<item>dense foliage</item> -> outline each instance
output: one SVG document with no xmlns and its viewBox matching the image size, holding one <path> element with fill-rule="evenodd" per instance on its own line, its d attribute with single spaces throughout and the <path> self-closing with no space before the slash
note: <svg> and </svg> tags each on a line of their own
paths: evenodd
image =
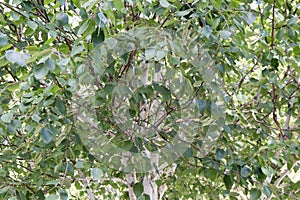
<svg viewBox="0 0 300 200">
<path fill-rule="evenodd" d="M 185 1 L 165 0 L 85 0 L 0 0 L 0 7 L 0 116 L 0 199 L 201 199 L 299 199 L 299 168 L 300 98 L 299 67 L 300 55 L 299 2 L 285 0 L 259 0 L 255 1 L 229 0 L 189 0 Z M 92 130 L 78 128 L 78 115 L 85 112 L 74 105 L 74 99 L 86 100 L 94 90 L 95 105 L 86 105 L 96 111 L 97 128 L 103 130 L 103 134 L 109 134 L 110 142 L 130 152 L 158 149 L 176 136 L 180 129 L 172 119 L 186 116 L 177 100 L 178 95 L 188 96 L 192 91 L 200 114 L 196 125 L 191 128 L 193 141 L 180 157 L 156 167 L 146 163 L 144 167 L 150 169 L 137 173 L 135 167 L 125 163 L 121 170 L 111 163 L 97 157 L 103 146 L 95 152 L 82 138 Z M 154 61 L 149 64 L 158 72 L 161 66 L 167 66 L 169 80 L 178 70 L 186 81 L 181 94 L 174 95 L 171 88 L 164 87 L 161 82 L 138 88 L 134 97 L 128 100 L 130 109 L 122 130 L 112 116 L 119 108 L 114 109 L 113 99 L 130 93 L 126 87 L 132 78 L 126 72 L 133 66 L 137 67 L 146 59 Z M 134 120 L 139 119 L 140 110 L 138 106 L 144 98 L 161 101 L 168 112 L 160 126 L 164 130 L 153 135 L 133 135 L 130 131 Z M 174 38 L 191 38 L 175 51 L 164 51 L 152 45 L 173 46 L 171 42 L 161 44 L 155 39 L 149 47 L 146 43 L 139 48 L 126 46 L 127 42 L 116 42 L 120 36 L 128 37 L 127 32 L 134 33 L 137 38 L 151 37 L 152 32 L 137 32 L 144 27 L 154 28 L 153 33 L 162 29 L 171 31 Z M 193 62 L 183 49 L 188 46 L 192 49 L 199 45 L 213 62 L 214 77 L 218 80 L 218 89 L 226 108 L 221 116 L 215 113 L 211 89 L 215 85 L 196 69 L 208 67 L 208 65 L 197 65 L 202 59 Z M 219 133 L 212 146 L 203 153 L 203 134 L 209 130 L 208 120 L 216 116 Z M 103 41 L 107 50 L 112 46 L 122 46 L 128 50 L 123 56 L 108 52 L 111 57 L 101 60 L 103 56 Z M 83 84 L 90 88 L 88 97 L 77 96 Z M 95 66 L 102 73 L 98 74 L 93 70 Z M 123 78 L 123 84 L 118 85 L 119 78 Z"/>
</svg>

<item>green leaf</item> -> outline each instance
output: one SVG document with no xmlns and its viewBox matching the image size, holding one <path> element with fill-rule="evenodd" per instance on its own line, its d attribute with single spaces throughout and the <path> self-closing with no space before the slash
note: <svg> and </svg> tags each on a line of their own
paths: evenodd
<svg viewBox="0 0 300 200">
<path fill-rule="evenodd" d="M 81 8 L 80 0 L 73 0 L 74 5 L 78 8 Z"/>
<path fill-rule="evenodd" d="M 81 35 L 87 30 L 88 26 L 88 24 L 89 20 L 86 20 L 80 27 L 77 33 L 77 35 Z"/>
<path fill-rule="evenodd" d="M 177 13 L 174 15 L 181 17 L 179 16 L 184 16 L 188 14 L 193 10 L 191 9 L 189 9 L 187 10 L 175 12 Z"/>
<path fill-rule="evenodd" d="M 171 5 L 170 4 L 167 0 L 161 0 L 159 1 L 161 6 L 165 8 L 167 8 Z"/>
<path fill-rule="evenodd" d="M 223 159 L 226 155 L 226 151 L 222 150 L 224 149 L 217 148 L 216 151 L 216 156 L 217 160 L 219 160 Z"/>
<path fill-rule="evenodd" d="M 143 193 L 144 192 L 144 188 L 142 183 L 135 183 L 133 187 L 134 192 L 136 196 L 136 197 L 140 197 Z"/>
<path fill-rule="evenodd" d="M 75 47 L 74 45 L 71 53 L 71 57 L 72 56 L 79 54 L 84 50 L 84 46 L 82 45 L 76 45 Z"/>
<path fill-rule="evenodd" d="M 66 0 L 58 0 L 59 3 L 62 7 L 66 2 Z"/>
<path fill-rule="evenodd" d="M 161 94 L 163 98 L 164 101 L 168 101 L 171 100 L 171 93 L 165 86 L 161 85 L 158 84 L 154 82 L 153 84 L 154 90 L 155 90 Z"/>
<path fill-rule="evenodd" d="M 122 11 L 124 8 L 124 4 L 122 0 L 115 0 L 113 1 L 116 9 L 120 11 Z"/>
<path fill-rule="evenodd" d="M 51 54 L 52 50 L 49 48 L 50 49 L 45 49 L 41 51 L 38 51 L 31 56 L 27 61 L 26 63 L 28 64 L 29 63 L 35 61 L 40 57 L 49 56 L 47 55 Z"/>
<path fill-rule="evenodd" d="M 210 169 L 206 169 L 203 173 L 206 178 L 213 180 L 215 180 L 218 174 L 216 169 L 212 168 L 208 168 Z"/>
<path fill-rule="evenodd" d="M 11 92 L 13 92 L 18 89 L 19 89 L 20 83 L 21 82 L 18 82 L 10 84 L 7 86 L 7 90 Z"/>
<path fill-rule="evenodd" d="M 62 189 L 61 190 L 60 188 L 59 193 L 61 200 L 68 200 L 68 194 L 66 190 Z"/>
<path fill-rule="evenodd" d="M 7 36 L 3 34 L 0 32 L 0 46 L 2 46 L 2 47 L 7 45 L 8 41 Z"/>
<path fill-rule="evenodd" d="M 138 8 L 141 13 L 145 14 L 145 13 L 142 3 L 141 4 L 140 0 L 136 0 L 136 3 Z"/>
<path fill-rule="evenodd" d="M 204 36 L 208 39 L 210 36 L 212 32 L 212 28 L 210 26 L 206 26 L 202 28 L 201 31 Z"/>
<path fill-rule="evenodd" d="M 244 12 L 244 16 L 243 17 L 247 24 L 250 25 L 256 21 L 256 15 L 254 13 L 250 12 Z"/>
<path fill-rule="evenodd" d="M 189 148 L 184 152 L 183 156 L 186 158 L 189 158 L 193 156 L 193 152 L 191 148 Z"/>
<path fill-rule="evenodd" d="M 66 13 L 62 12 L 58 13 L 56 15 L 56 20 L 60 26 L 64 26 L 64 25 L 68 24 L 69 20 L 68 15 Z"/>
<path fill-rule="evenodd" d="M 100 28 L 104 28 L 106 23 L 107 23 L 108 20 L 107 19 L 105 15 L 101 12 L 100 11 L 97 15 L 98 19 L 98 24 Z"/>
<path fill-rule="evenodd" d="M 38 124 L 41 119 L 41 117 L 39 115 L 35 114 L 34 115 L 33 114 L 31 118 L 33 118 L 31 119 L 37 122 Z"/>
<path fill-rule="evenodd" d="M 268 186 L 264 185 L 263 188 L 264 193 L 269 197 L 272 195 L 272 192 Z"/>
<path fill-rule="evenodd" d="M 62 189 L 58 191 L 59 195 L 61 200 L 68 200 L 68 192 L 66 190 Z"/>
<path fill-rule="evenodd" d="M 202 112 L 204 111 L 208 104 L 206 100 L 198 99 L 196 100 L 196 104 L 199 110 Z"/>
<path fill-rule="evenodd" d="M 271 66 L 272 66 L 274 70 L 278 71 L 279 61 L 277 58 L 272 58 L 271 62 Z"/>
<path fill-rule="evenodd" d="M 42 128 L 41 131 L 41 138 L 45 144 L 48 144 L 54 140 L 53 134 L 51 130 L 47 128 Z"/>
<path fill-rule="evenodd" d="M 55 200 L 59 199 L 59 196 L 55 194 L 51 194 L 45 198 L 47 199 L 45 200 Z"/>
<path fill-rule="evenodd" d="M 38 26 L 39 25 L 35 22 L 33 21 L 28 21 L 27 24 L 32 30 L 36 30 Z"/>
<path fill-rule="evenodd" d="M 244 177 L 248 177 L 250 175 L 251 171 L 251 169 L 247 166 L 243 166 L 241 169 L 241 175 Z"/>
<path fill-rule="evenodd" d="M 79 29 L 77 33 L 77 35 L 81 35 L 86 36 L 89 34 L 92 34 L 96 28 L 96 24 L 94 20 L 90 19 L 86 20 L 88 21 L 85 21 Z"/>
<path fill-rule="evenodd" d="M 158 60 L 161 60 L 163 58 L 167 55 L 167 51 L 163 50 L 159 50 L 156 52 L 156 56 Z"/>
<path fill-rule="evenodd" d="M 211 0 L 211 2 L 214 8 L 216 8 L 218 11 L 221 7 L 220 3 L 221 5 L 220 1 Z"/>
<path fill-rule="evenodd" d="M 259 198 L 261 195 L 261 191 L 255 188 L 253 188 L 252 190 L 251 188 L 250 195 L 250 200 L 255 200 L 259 199 Z"/>
<path fill-rule="evenodd" d="M 101 169 L 97 168 L 91 168 L 91 176 L 93 179 L 94 180 L 99 180 L 103 175 L 103 173 Z"/>
<path fill-rule="evenodd" d="M 271 175 L 271 174 L 270 170 L 266 169 L 268 168 L 262 167 L 261 168 L 262 172 L 267 176 L 270 177 Z"/>
<path fill-rule="evenodd" d="M 92 41 L 95 47 L 99 46 L 104 40 L 105 38 L 104 33 L 102 29 L 100 31 L 97 29 L 92 35 Z"/>
<path fill-rule="evenodd" d="M 37 65 L 34 69 L 34 72 L 33 73 L 35 78 L 39 80 L 44 78 L 48 73 L 49 72 L 49 68 L 43 64 L 39 64 L 41 65 Z"/>
<path fill-rule="evenodd" d="M 76 161 L 75 167 L 80 169 L 85 167 L 84 166 L 83 164 L 84 164 L 82 161 L 78 161 L 77 163 Z"/>
<path fill-rule="evenodd" d="M 106 42 L 109 48 L 112 49 L 117 45 L 118 41 L 114 38 L 109 38 L 104 42 Z"/>
<path fill-rule="evenodd" d="M 232 188 L 233 182 L 230 176 L 231 175 L 226 175 L 223 177 L 223 181 L 227 190 L 230 190 Z"/>
<path fill-rule="evenodd" d="M 6 193 L 10 188 L 10 186 L 7 186 L 0 189 L 0 194 Z"/>
<path fill-rule="evenodd" d="M 131 91 L 129 87 L 127 86 L 119 86 L 114 89 L 118 89 L 117 90 L 118 95 L 123 96 L 125 96 L 131 94 Z"/>
<path fill-rule="evenodd" d="M 5 113 L 7 114 L 3 114 L 1 117 L 1 120 L 6 123 L 10 123 L 13 118 L 13 114 L 11 113 Z"/>
<path fill-rule="evenodd" d="M 226 30 L 222 30 L 221 32 L 220 30 L 220 36 L 222 39 L 226 39 L 231 36 L 232 33 L 231 32 Z"/>
<path fill-rule="evenodd" d="M 54 61 L 50 58 L 48 58 L 45 62 L 46 66 L 48 67 L 49 71 L 54 71 L 55 69 L 55 65 Z"/>
<path fill-rule="evenodd" d="M 287 25 L 290 26 L 291 26 L 295 24 L 299 24 L 297 23 L 299 19 L 298 17 L 294 17 L 288 20 L 287 21 Z"/>
<path fill-rule="evenodd" d="M 145 56 L 147 60 L 154 58 L 156 54 L 156 49 L 152 48 L 148 49 L 146 49 L 145 52 Z"/>
<path fill-rule="evenodd" d="M 19 66 L 23 66 L 26 65 L 27 60 L 30 58 L 29 54 L 25 53 L 16 52 L 12 50 L 7 50 L 9 51 L 6 51 L 5 55 L 8 61 L 10 61 L 10 62 L 18 64 Z"/>
<path fill-rule="evenodd" d="M 66 107 L 62 100 L 58 98 L 56 98 L 55 103 L 54 103 L 56 108 L 57 108 L 62 115 L 66 115 Z"/>
</svg>

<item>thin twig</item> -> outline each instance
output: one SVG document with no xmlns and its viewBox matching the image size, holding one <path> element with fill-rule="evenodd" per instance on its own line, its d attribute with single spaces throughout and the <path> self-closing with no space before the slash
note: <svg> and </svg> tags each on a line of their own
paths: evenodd
<svg viewBox="0 0 300 200">
<path fill-rule="evenodd" d="M 89 185 L 88 179 L 84 176 L 83 172 L 79 169 L 77 169 L 78 172 L 80 177 L 82 178 L 83 182 L 89 196 L 89 198 L 90 200 L 94 200 L 95 198 L 93 193 L 92 193 L 90 188 Z"/>
<path fill-rule="evenodd" d="M 271 49 L 274 49 L 275 32 L 275 8 L 276 0 L 273 1 L 272 16 L 272 23 L 271 38 Z"/>
</svg>

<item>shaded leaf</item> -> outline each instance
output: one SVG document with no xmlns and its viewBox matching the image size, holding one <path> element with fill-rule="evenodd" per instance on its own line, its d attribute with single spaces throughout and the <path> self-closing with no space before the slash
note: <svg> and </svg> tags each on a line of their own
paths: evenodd
<svg viewBox="0 0 300 200">
<path fill-rule="evenodd" d="M 61 200 L 68 200 L 68 194 L 66 190 L 62 189 L 58 191 L 60 192 L 59 193 Z"/>
<path fill-rule="evenodd" d="M 226 175 L 223 177 L 223 181 L 227 190 L 230 190 L 232 188 L 233 182 L 230 176 L 231 175 Z"/>
<path fill-rule="evenodd" d="M 0 34 L 0 46 L 4 46 L 7 45 L 8 41 L 7 36 L 1 33 Z"/>
<path fill-rule="evenodd" d="M 144 187 L 142 183 L 136 183 L 135 185 L 134 183 L 133 189 L 136 196 L 139 197 L 143 194 L 144 190 Z"/>
<path fill-rule="evenodd" d="M 158 84 L 154 82 L 153 84 L 154 90 L 155 90 L 161 94 L 163 98 L 164 101 L 168 101 L 171 100 L 171 93 L 165 86 L 161 85 Z"/>
<path fill-rule="evenodd" d="M 62 12 L 58 13 L 56 15 L 56 20 L 60 26 L 64 26 L 64 25 L 68 24 L 69 20 L 68 15 L 66 13 Z"/>
<path fill-rule="evenodd" d="M 198 110 L 199 108 L 201 112 L 203 112 L 207 106 L 208 105 L 206 100 L 198 99 L 196 100 L 196 104 L 198 108 Z"/>
<path fill-rule="evenodd" d="M 264 193 L 269 197 L 272 195 L 272 192 L 268 186 L 264 185 L 263 188 Z"/>
<path fill-rule="evenodd" d="M 216 150 L 216 158 L 219 160 L 223 159 L 225 157 L 226 153 L 227 152 L 222 149 L 218 148 Z"/>
<path fill-rule="evenodd" d="M 45 62 L 46 65 L 50 71 L 56 70 L 55 69 L 55 65 L 54 61 L 50 58 L 48 58 Z"/>
<path fill-rule="evenodd" d="M 53 141 L 54 137 L 53 138 L 53 134 L 51 130 L 47 128 L 42 128 L 41 131 L 41 138 L 45 144 L 48 144 Z"/>
<path fill-rule="evenodd" d="M 250 175 L 251 171 L 251 169 L 247 166 L 243 166 L 241 169 L 241 175 L 244 177 L 248 177 Z"/>
<path fill-rule="evenodd" d="M 56 97 L 55 103 L 55 107 L 59 110 L 61 114 L 66 115 L 66 106 L 65 106 L 63 101 L 61 99 L 57 98 Z"/>
<path fill-rule="evenodd" d="M 255 188 L 253 188 L 252 190 L 251 188 L 250 195 L 250 200 L 255 200 L 259 199 L 259 198 L 261 195 L 261 191 Z"/>
</svg>

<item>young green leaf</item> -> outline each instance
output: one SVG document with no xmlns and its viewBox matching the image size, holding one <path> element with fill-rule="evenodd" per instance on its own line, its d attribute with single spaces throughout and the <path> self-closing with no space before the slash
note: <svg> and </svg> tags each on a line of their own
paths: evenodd
<svg viewBox="0 0 300 200">
<path fill-rule="evenodd" d="M 122 0 L 115 0 L 113 1 L 116 9 L 120 11 L 122 11 L 124 8 L 124 4 Z"/>
</svg>

